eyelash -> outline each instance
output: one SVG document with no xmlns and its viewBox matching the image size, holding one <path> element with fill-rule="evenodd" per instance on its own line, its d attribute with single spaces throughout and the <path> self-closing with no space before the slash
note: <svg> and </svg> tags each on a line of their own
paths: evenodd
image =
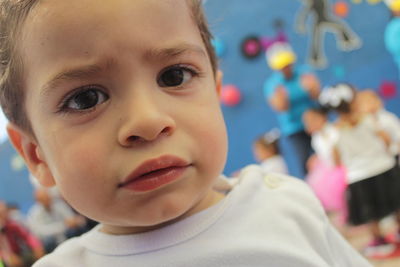
<svg viewBox="0 0 400 267">
<path fill-rule="evenodd" d="M 160 73 L 157 77 L 157 82 L 160 80 L 161 76 L 167 72 L 167 71 L 175 69 L 180 69 L 186 71 L 188 71 L 192 76 L 192 78 L 197 77 L 201 77 L 202 75 L 202 73 L 195 68 L 191 66 L 184 64 L 176 64 L 171 66 L 170 66 L 160 71 Z M 177 86 L 175 86 L 179 88 L 183 86 L 183 83 L 182 85 Z"/>
<path fill-rule="evenodd" d="M 73 113 L 84 113 L 86 114 L 95 111 L 97 107 L 99 104 L 87 109 L 81 110 L 76 109 L 72 109 L 68 107 L 68 102 L 72 100 L 75 97 L 82 93 L 93 90 L 94 91 L 100 92 L 107 98 L 103 103 L 109 99 L 109 95 L 108 94 L 104 92 L 104 88 L 98 85 L 85 85 L 87 86 L 80 87 L 70 92 L 66 95 L 58 106 L 57 109 L 57 113 L 62 113 L 66 114 Z"/>
</svg>

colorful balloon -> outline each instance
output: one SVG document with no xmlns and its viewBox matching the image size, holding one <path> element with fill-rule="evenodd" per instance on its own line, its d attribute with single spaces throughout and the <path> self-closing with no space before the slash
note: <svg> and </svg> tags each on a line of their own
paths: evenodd
<svg viewBox="0 0 400 267">
<path fill-rule="evenodd" d="M 397 92 L 397 88 L 395 83 L 390 81 L 383 81 L 380 86 L 379 89 L 379 93 L 383 98 L 387 98 L 386 99 L 395 97 Z"/>
<path fill-rule="evenodd" d="M 230 107 L 235 106 L 239 104 L 242 98 L 242 96 L 240 90 L 234 85 L 230 84 L 222 87 L 220 98 L 221 102 L 225 105 Z"/>
<path fill-rule="evenodd" d="M 335 14 L 340 17 L 345 17 L 347 16 L 349 12 L 349 8 L 348 4 L 344 1 L 339 1 L 335 3 L 333 7 L 334 11 Z"/>
<path fill-rule="evenodd" d="M 221 57 L 225 54 L 226 50 L 226 48 L 225 44 L 221 39 L 216 37 L 217 38 L 212 39 L 211 42 L 213 46 L 216 53 L 217 57 Z"/>
</svg>

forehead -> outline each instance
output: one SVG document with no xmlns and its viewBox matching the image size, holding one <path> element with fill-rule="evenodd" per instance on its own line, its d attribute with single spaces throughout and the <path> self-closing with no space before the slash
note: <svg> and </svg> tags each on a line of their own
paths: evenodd
<svg viewBox="0 0 400 267">
<path fill-rule="evenodd" d="M 153 33 L 149 36 L 160 35 L 158 39 L 160 42 L 165 35 L 173 36 L 182 28 L 178 25 L 186 25 L 191 22 L 189 9 L 186 1 L 182 0 L 104 0 L 100 1 L 96 0 L 71 0 L 67 1 L 59 0 L 49 0 L 39 2 L 28 16 L 23 32 L 25 41 L 29 42 L 31 47 L 51 49 L 51 45 L 56 45 L 57 49 L 56 54 L 62 52 L 63 47 L 70 48 L 79 43 L 81 47 L 86 47 L 93 43 L 110 38 L 115 38 L 120 34 L 127 38 L 126 34 L 128 31 L 132 35 L 143 33 Z M 168 31 L 159 31 L 160 26 L 168 27 Z M 90 36 L 90 40 L 87 40 L 86 36 Z M 114 35 L 110 36 L 110 30 Z"/>
<path fill-rule="evenodd" d="M 107 52 L 113 51 L 116 53 L 128 49 L 134 53 L 139 53 L 150 47 L 157 48 L 161 46 L 171 46 L 180 42 L 191 42 L 202 46 L 202 40 L 196 25 L 191 15 L 187 1 L 183 0 L 88 0 L 42 0 L 34 8 L 28 16 L 22 30 L 22 41 L 19 48 L 21 52 L 25 67 L 25 73 L 36 78 L 42 78 L 37 73 L 33 73 L 29 66 L 40 64 L 42 71 L 48 73 L 61 67 L 59 63 L 72 64 L 80 60 L 86 62 Z"/>
</svg>

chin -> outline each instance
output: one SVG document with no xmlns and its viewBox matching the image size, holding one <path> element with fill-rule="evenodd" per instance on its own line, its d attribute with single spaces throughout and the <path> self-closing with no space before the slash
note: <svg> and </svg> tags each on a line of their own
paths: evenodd
<svg viewBox="0 0 400 267">
<path fill-rule="evenodd" d="M 187 216 L 187 215 L 190 211 L 192 207 L 192 206 L 182 203 L 185 201 L 182 201 L 176 205 L 157 211 L 153 211 L 153 213 L 149 216 L 147 218 L 144 223 L 144 225 L 149 226 L 153 226 L 167 224 L 171 222 L 179 220 Z"/>
</svg>

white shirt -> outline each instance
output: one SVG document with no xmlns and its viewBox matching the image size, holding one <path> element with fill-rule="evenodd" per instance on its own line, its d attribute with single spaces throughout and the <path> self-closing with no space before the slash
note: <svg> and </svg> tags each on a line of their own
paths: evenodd
<svg viewBox="0 0 400 267">
<path fill-rule="evenodd" d="M 350 246 L 331 225 L 318 201 L 305 183 L 300 180 L 276 174 L 266 176 L 259 166 L 250 166 L 242 171 L 238 182 L 222 201 L 211 207 L 181 221 L 157 230 L 140 234 L 115 236 L 100 232 L 98 226 L 83 236 L 66 241 L 51 254 L 39 260 L 33 267 L 108 267 L 112 266 L 125 267 L 212 267 L 216 266 L 243 267 L 271 266 L 278 267 L 363 267 L 371 265 Z"/>
<path fill-rule="evenodd" d="M 340 129 L 338 144 L 338 148 L 341 160 L 346 168 L 348 183 L 352 183 L 372 177 L 385 172 L 394 167 L 395 163 L 395 159 L 389 152 L 388 148 L 382 139 L 376 133 L 378 129 L 372 117 L 368 116 L 353 127 L 345 128 Z"/>
<path fill-rule="evenodd" d="M 73 211 L 68 205 L 61 201 L 57 200 L 52 202 L 50 210 L 45 209 L 43 205 L 39 204 L 32 206 L 28 213 L 27 219 L 28 225 L 32 232 L 41 239 L 52 237 L 56 238 L 59 242 L 65 240 L 65 233 L 68 228 L 64 221 L 73 217 L 74 217 Z"/>
<path fill-rule="evenodd" d="M 395 114 L 388 111 L 384 109 L 380 109 L 375 115 L 375 119 L 377 120 L 378 126 L 380 129 L 388 133 L 391 139 L 390 152 L 394 155 L 398 155 L 400 151 L 400 122 L 398 118 Z"/>
<path fill-rule="evenodd" d="M 312 135 L 312 140 L 311 144 L 318 158 L 326 164 L 333 166 L 335 165 L 333 158 L 333 149 L 338 141 L 339 137 L 339 133 L 336 127 L 329 123 L 326 123 L 324 127 L 318 132 Z"/>
</svg>

